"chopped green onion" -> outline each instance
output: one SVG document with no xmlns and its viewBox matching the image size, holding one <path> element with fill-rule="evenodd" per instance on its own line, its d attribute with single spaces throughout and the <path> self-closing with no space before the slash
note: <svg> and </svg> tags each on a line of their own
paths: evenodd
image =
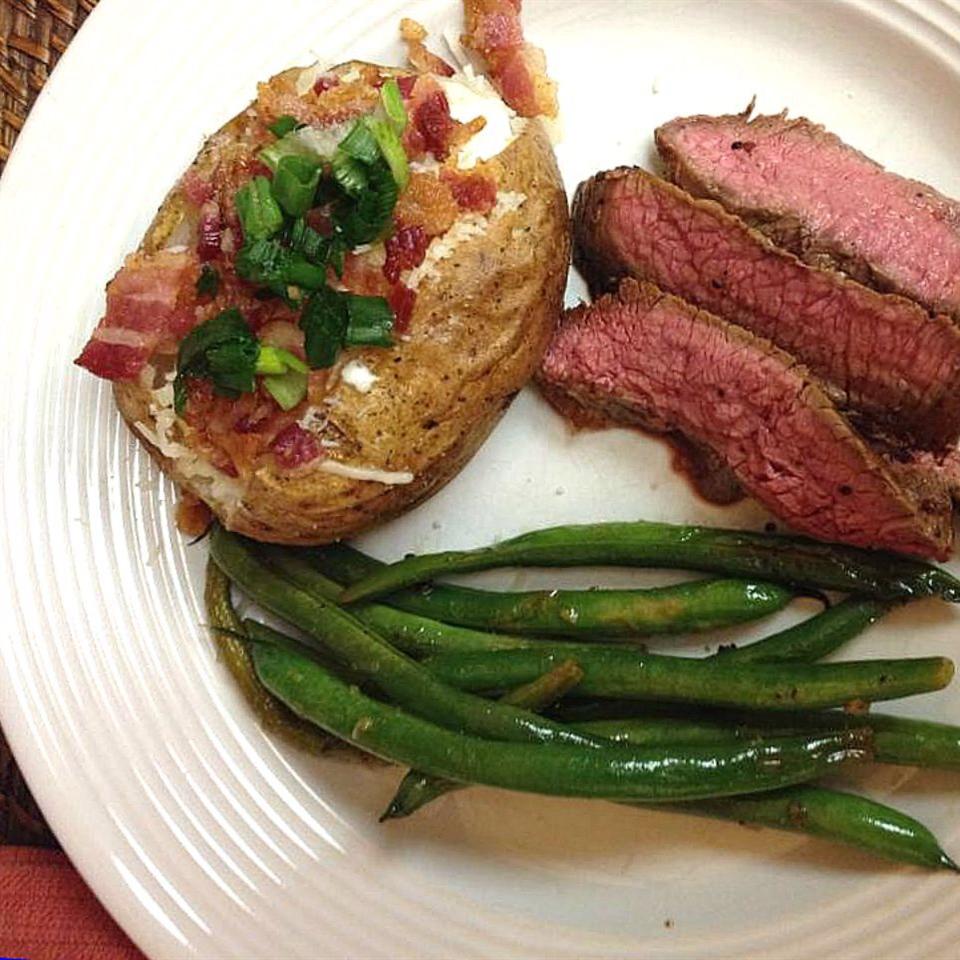
<svg viewBox="0 0 960 960">
<path fill-rule="evenodd" d="M 338 234 L 331 238 L 330 246 L 328 252 L 328 262 L 333 269 L 338 279 L 342 279 L 344 273 L 345 261 L 345 256 L 348 249 L 347 243 L 342 236 Z"/>
<path fill-rule="evenodd" d="M 397 135 L 402 135 L 408 123 L 408 117 L 402 95 L 396 79 L 389 79 L 381 88 L 380 92 L 381 102 L 390 124 Z"/>
<path fill-rule="evenodd" d="M 289 285 L 293 285 L 310 290 L 318 290 L 326 284 L 327 273 L 325 268 L 309 263 L 303 256 L 293 255 L 287 271 L 287 281 Z"/>
<path fill-rule="evenodd" d="M 370 118 L 368 125 L 376 140 L 383 157 L 389 166 L 395 181 L 400 190 L 405 189 L 409 181 L 409 167 L 407 155 L 399 138 L 394 128 L 389 122 Z"/>
<path fill-rule="evenodd" d="M 201 268 L 201 272 L 196 284 L 196 291 L 199 296 L 208 296 L 212 298 L 216 297 L 219 290 L 220 278 L 217 270 L 208 264 L 203 264 Z"/>
<path fill-rule="evenodd" d="M 304 219 L 301 217 L 296 219 L 289 229 L 287 237 L 291 249 L 303 254 L 308 261 L 319 265 L 326 262 L 330 241 L 308 225 Z"/>
<path fill-rule="evenodd" d="M 228 309 L 193 329 L 181 342 L 178 349 L 177 372 L 174 384 L 174 404 L 177 414 L 182 413 L 187 400 L 186 379 L 190 377 L 211 379 L 217 393 L 230 397 L 254 390 L 254 373 L 259 352 L 259 344 L 239 310 Z"/>
<path fill-rule="evenodd" d="M 366 169 L 368 188 L 355 198 L 348 197 L 335 206 L 335 222 L 346 244 L 350 248 L 379 239 L 389 225 L 399 194 L 399 190 L 390 167 L 382 160 Z"/>
<path fill-rule="evenodd" d="M 347 304 L 349 320 L 344 339 L 345 344 L 351 346 L 367 345 L 384 346 L 391 346 L 393 342 L 392 334 L 395 316 L 387 301 L 383 297 L 347 294 Z"/>
<path fill-rule="evenodd" d="M 235 193 L 235 206 L 242 225 L 244 236 L 247 240 L 257 240 L 269 238 L 278 232 L 283 227 L 283 214 L 272 193 L 270 180 L 262 176 L 256 176 Z"/>
<path fill-rule="evenodd" d="M 371 165 L 379 159 L 379 150 L 377 141 L 369 127 L 366 118 L 361 118 L 355 122 L 351 129 L 338 146 L 338 150 L 347 156 L 364 164 Z"/>
<path fill-rule="evenodd" d="M 283 410 L 289 410 L 298 405 L 306 394 L 309 369 L 307 365 L 295 355 L 284 349 L 261 344 L 255 372 L 263 376 L 263 385 Z"/>
<path fill-rule="evenodd" d="M 369 190 L 369 182 L 366 165 L 361 162 L 338 150 L 334 157 L 332 164 L 332 172 L 334 180 L 349 197 L 358 198 Z"/>
<path fill-rule="evenodd" d="M 297 372 L 306 373 L 310 370 L 306 364 L 294 354 L 282 348 L 261 344 L 258 357 L 256 362 L 255 373 L 259 375 L 280 375 L 292 370 Z"/>
<path fill-rule="evenodd" d="M 294 130 L 261 150 L 258 156 L 272 171 L 276 171 L 281 160 L 287 156 L 302 156 L 321 162 L 324 158 L 308 145 Z"/>
<path fill-rule="evenodd" d="M 281 138 L 294 131 L 301 125 L 294 116 L 287 115 L 282 115 L 272 124 L 268 128 L 277 138 Z"/>
<path fill-rule="evenodd" d="M 272 186 L 273 195 L 283 210 L 290 216 L 299 217 L 306 213 L 313 205 L 322 170 L 319 160 L 299 155 L 288 155 L 281 158 L 278 164 Z"/>
<path fill-rule="evenodd" d="M 328 288 L 321 288 L 307 300 L 298 323 L 305 334 L 305 350 L 308 362 L 312 368 L 328 368 L 334 364 L 343 344 L 349 320 L 349 311 L 345 296 Z"/>
<path fill-rule="evenodd" d="M 287 297 L 289 285 L 314 290 L 326 284 L 326 268 L 308 262 L 301 254 L 282 246 L 277 239 L 255 241 L 244 245 L 236 256 L 235 269 L 241 278 L 266 287 L 278 295 Z"/>
<path fill-rule="evenodd" d="M 287 411 L 297 406 L 307 394 L 308 375 L 303 372 L 291 370 L 284 374 L 264 376 L 262 383 L 264 387 L 283 410 Z"/>
</svg>

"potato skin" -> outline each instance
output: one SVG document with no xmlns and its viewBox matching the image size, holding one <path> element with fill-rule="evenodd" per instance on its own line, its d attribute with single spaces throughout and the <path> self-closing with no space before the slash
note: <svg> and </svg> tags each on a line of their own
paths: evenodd
<svg viewBox="0 0 960 960">
<path fill-rule="evenodd" d="M 401 486 L 345 478 L 317 469 L 314 463 L 289 472 L 264 464 L 248 478 L 239 504 L 218 502 L 134 430 L 161 466 L 180 486 L 205 500 L 226 528 L 262 541 L 303 545 L 320 544 L 348 537 L 399 514 L 430 496 L 456 475 L 488 435 L 519 390 L 533 376 L 561 309 L 570 255 L 567 200 L 548 135 L 539 120 L 532 120 L 496 160 L 502 170 L 498 189 L 525 194 L 523 206 L 491 221 L 485 234 L 464 240 L 438 267 L 437 276 L 422 279 L 408 336 L 392 348 L 357 348 L 343 351 L 342 363 L 359 358 L 379 378 L 367 394 L 338 382 L 328 393 L 329 421 L 349 450 L 348 463 L 375 469 L 412 472 L 414 481 Z M 117 405 L 131 428 L 137 421 L 153 427 L 149 391 L 135 382 L 119 382 L 114 386 Z M 148 251 L 163 245 L 179 198 L 176 189 L 167 197 L 142 247 Z M 226 137 L 237 118 L 214 137 Z"/>
</svg>

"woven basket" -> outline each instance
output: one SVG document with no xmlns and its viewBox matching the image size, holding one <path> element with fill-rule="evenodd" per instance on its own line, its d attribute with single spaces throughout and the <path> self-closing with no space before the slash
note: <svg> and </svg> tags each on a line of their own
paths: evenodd
<svg viewBox="0 0 960 960">
<path fill-rule="evenodd" d="M 0 173 L 29 110 L 56 62 L 97 0 L 0 0 Z M 0 843 L 55 846 L 56 842 L 28 791 L 0 730 Z"/>
<path fill-rule="evenodd" d="M 32 104 L 58 59 L 97 0 L 0 0 L 0 167 L 1 171 Z"/>
</svg>

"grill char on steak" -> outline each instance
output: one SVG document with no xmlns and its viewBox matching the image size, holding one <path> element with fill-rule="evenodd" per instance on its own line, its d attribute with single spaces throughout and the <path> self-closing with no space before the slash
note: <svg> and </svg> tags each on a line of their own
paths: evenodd
<svg viewBox="0 0 960 960">
<path fill-rule="evenodd" d="M 910 300 L 875 292 L 835 272 L 811 267 L 780 248 L 711 201 L 698 199 L 639 168 L 621 168 L 594 176 L 579 186 L 574 201 L 575 260 L 595 292 L 612 289 L 623 275 L 650 282 L 774 342 L 809 367 L 843 409 L 869 428 L 925 448 L 938 449 L 955 442 L 960 434 L 960 328 L 944 315 L 933 317 Z"/>
<path fill-rule="evenodd" d="M 742 115 L 680 117 L 658 128 L 654 138 L 671 180 L 699 197 L 713 198 L 810 264 L 837 267 L 863 283 L 912 297 L 932 311 L 960 316 L 960 204 L 926 185 L 888 171 L 823 128 L 803 118 L 788 119 L 785 114 L 749 118 L 749 110 Z"/>
<path fill-rule="evenodd" d="M 544 392 L 562 408 L 571 404 L 660 433 L 676 431 L 714 450 L 731 469 L 744 489 L 797 531 L 824 539 L 942 559 L 949 555 L 952 538 L 950 502 L 944 489 L 927 482 L 921 492 L 895 472 L 859 438 L 806 369 L 771 343 L 645 283 L 625 279 L 617 293 L 568 312 L 546 353 L 539 375 Z"/>
</svg>

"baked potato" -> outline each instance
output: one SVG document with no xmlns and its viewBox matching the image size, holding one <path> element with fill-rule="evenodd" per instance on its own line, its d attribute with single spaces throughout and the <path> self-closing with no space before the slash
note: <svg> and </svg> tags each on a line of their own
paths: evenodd
<svg viewBox="0 0 960 960">
<path fill-rule="evenodd" d="M 205 503 L 225 527 L 260 540 L 292 544 L 319 544 L 347 537 L 412 507 L 450 480 L 469 459 L 537 367 L 560 307 L 569 260 L 567 203 L 548 134 L 540 119 L 519 117 L 472 71 L 449 76 L 440 61 L 438 72 L 412 72 L 352 61 L 325 71 L 317 67 L 291 69 L 260 85 L 258 99 L 208 140 L 196 160 L 167 196 L 140 246 L 107 287 L 107 311 L 77 362 L 113 382 L 119 412 L 181 490 Z M 375 236 L 349 227 L 384 200 L 396 200 Z M 377 170 L 393 172 L 396 191 L 378 187 Z M 372 165 L 370 132 L 381 149 Z"/>
</svg>

